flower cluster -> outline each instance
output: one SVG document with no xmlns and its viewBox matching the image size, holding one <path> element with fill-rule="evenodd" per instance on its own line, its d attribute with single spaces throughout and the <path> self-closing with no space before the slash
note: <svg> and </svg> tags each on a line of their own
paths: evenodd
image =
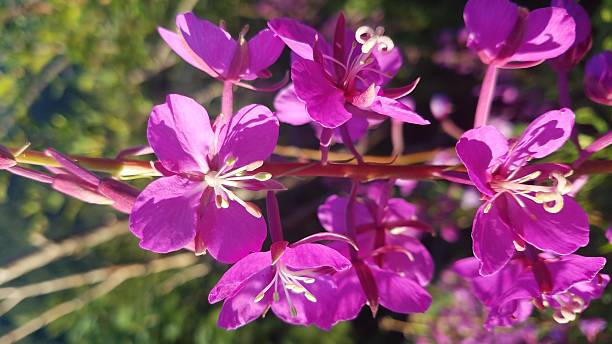
<svg viewBox="0 0 612 344">
<path fill-rule="evenodd" d="M 235 41 L 225 29 L 187 12 L 176 17 L 177 33 L 160 27 L 159 35 L 183 60 L 224 84 L 220 112 L 213 116 L 192 98 L 172 93 L 151 111 L 147 128 L 148 145 L 142 152 L 154 153 L 157 159 L 149 164 L 120 158 L 96 161 L 69 157 L 49 148 L 38 158 L 49 172 L 19 166 L 33 161 L 27 147 L 12 151 L 0 145 L 0 169 L 51 185 L 56 190 L 89 203 L 110 205 L 129 216 L 129 227 L 143 249 L 162 254 L 184 249 L 231 265 L 207 296 L 210 303 L 222 302 L 218 326 L 233 330 L 271 312 L 287 323 L 329 329 L 338 322 L 355 319 L 367 304 L 375 317 L 380 306 L 398 314 L 425 313 L 433 301 L 427 289 L 434 276 L 434 260 L 422 240 L 435 233 L 417 205 L 394 195 L 396 185 L 408 197 L 419 179 L 445 180 L 466 193 L 466 203 L 479 205 L 473 220 L 471 237 L 474 256 L 454 262 L 453 270 L 470 282 L 474 294 L 487 311 L 484 327 L 508 326 L 526 320 L 534 307 L 552 310 L 554 320 L 562 324 L 574 320 L 605 289 L 610 277 L 602 272 L 606 259 L 580 256 L 575 252 L 589 243 L 589 217 L 573 197 L 580 188 L 573 186 L 575 172 L 591 155 L 612 143 L 610 132 L 582 150 L 576 139 L 575 116 L 561 90 L 568 71 L 577 65 L 591 47 L 590 25 L 585 11 L 573 1 L 552 1 L 552 6 L 529 11 L 507 0 L 468 0 L 464 11 L 467 45 L 487 67 L 477 107 L 474 128 L 464 131 L 450 120 L 456 106 L 441 92 L 431 97 L 431 112 L 447 134 L 458 139 L 454 152 L 442 152 L 429 164 L 415 166 L 368 162 L 354 145 L 373 128 L 390 119 L 395 154 L 403 151 L 402 123 L 429 125 L 405 97 L 415 89 L 419 79 L 401 87 L 388 87 L 402 66 L 400 50 L 383 27 L 348 27 L 344 14 L 339 13 L 331 38 L 292 18 L 274 18 L 247 42 L 247 25 Z M 560 76 L 560 108 L 538 115 L 518 137 L 507 137 L 488 120 L 498 69 L 528 68 L 548 60 Z M 284 239 L 276 193 L 285 191 L 280 177 L 303 176 L 342 176 L 351 180 L 351 192 L 329 195 L 316 211 L 322 230 L 291 244 Z M 308 163 L 293 163 L 271 158 L 278 143 L 280 123 L 313 126 L 320 144 L 321 160 Z M 610 106 L 612 59 L 609 51 L 591 57 L 585 69 L 585 92 L 593 101 Z M 275 111 L 255 103 L 233 112 L 233 85 L 259 91 L 280 90 L 274 101 Z M 268 68 L 276 62 L 286 45 L 291 53 L 291 80 L 263 87 L 244 82 L 272 77 Z M 121 176 L 121 168 L 129 164 L 142 167 L 130 177 L 157 177 L 141 191 L 113 177 L 97 175 L 84 167 Z M 569 164 L 537 161 L 554 153 L 572 139 L 581 158 Z M 333 141 L 342 142 L 356 161 L 327 161 Z M 430 222 L 456 228 L 447 217 L 457 205 L 446 198 L 440 200 L 438 215 L 446 218 Z M 267 217 L 251 197 L 265 193 Z M 492 341 L 496 337 L 478 332 L 479 337 Z M 448 241 L 455 242 L 458 235 L 453 228 Z"/>
</svg>

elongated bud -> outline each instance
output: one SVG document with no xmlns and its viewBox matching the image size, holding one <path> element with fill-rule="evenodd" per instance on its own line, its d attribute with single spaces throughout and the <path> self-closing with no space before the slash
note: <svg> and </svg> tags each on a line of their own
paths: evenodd
<svg viewBox="0 0 612 344">
<path fill-rule="evenodd" d="M 113 201 L 112 207 L 124 213 L 130 213 L 135 201 L 141 191 L 128 184 L 109 178 L 103 178 L 98 186 L 98 192 Z"/>
<path fill-rule="evenodd" d="M 0 170 L 2 170 L 7 169 L 16 165 L 17 163 L 14 156 L 13 155 L 7 148 L 1 145 L 0 146 Z"/>
</svg>

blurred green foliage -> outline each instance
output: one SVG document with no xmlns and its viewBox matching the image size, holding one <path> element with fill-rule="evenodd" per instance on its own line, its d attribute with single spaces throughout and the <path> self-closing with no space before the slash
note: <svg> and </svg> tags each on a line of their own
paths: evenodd
<svg viewBox="0 0 612 344">
<path fill-rule="evenodd" d="M 255 3 L 246 1 L 92 0 L 3 0 L 0 5 L 0 134 L 2 144 L 16 146 L 29 142 L 37 149 L 51 146 L 67 153 L 97 156 L 112 156 L 125 147 L 145 143 L 145 124 L 152 105 L 161 102 L 166 93 L 175 92 L 195 97 L 209 109 L 219 109 L 219 85 L 170 53 L 156 32 L 157 25 L 174 29 L 174 15 L 194 7 L 195 13 L 215 23 L 224 18 L 230 32 L 238 32 L 243 24 L 251 24 L 251 32 L 266 26 Z M 174 274 L 168 272 L 128 281 L 104 297 L 38 331 L 23 342 L 118 343 L 185 342 L 208 343 L 337 343 L 403 341 L 402 335 L 377 330 L 377 322 L 365 311 L 355 322 L 338 325 L 331 332 L 285 325 L 271 315 L 235 332 L 226 332 L 215 327 L 219 305 L 207 305 L 207 293 L 224 268 L 216 266 L 209 276 L 191 281 L 167 293 L 157 287 Z M 394 0 L 349 0 L 332 2 L 316 1 L 295 10 L 317 27 L 342 9 L 355 21 L 382 23 L 409 60 L 398 76 L 404 83 L 418 75 L 424 78 L 415 94 L 418 107 L 424 107 L 433 92 L 445 92 L 456 97 L 460 115 L 467 115 L 464 124 L 470 121 L 475 98 L 467 91 L 479 83 L 478 78 L 453 75 L 432 63 L 430 58 L 437 48 L 436 39 L 443 29 L 461 28 L 463 2 L 452 0 L 425 2 Z M 0 263 L 5 264 L 36 249 L 35 242 L 42 237 L 57 241 L 90 230 L 121 216 L 106 207 L 87 205 L 51 191 L 47 187 L 3 173 L 0 180 Z M 18 285 L 109 265 L 148 261 L 156 256 L 138 249 L 136 239 L 126 235 L 79 256 L 61 260 L 21 278 L 14 283 Z M 592 255 L 609 254 L 612 250 L 602 233 L 612 222 L 612 197 L 604 191 L 612 189 L 611 176 L 597 176 L 590 179 L 579 196 L 580 203 L 591 213 L 593 223 L 592 244 L 582 253 Z M 584 129 L 583 143 L 612 128 L 611 109 L 588 102 L 581 91 L 582 73 L 579 69 L 571 74 L 571 88 L 577 111 L 577 121 Z M 0 334 L 5 333 L 54 305 L 78 295 L 80 289 L 27 301 L 0 319 Z M 594 37 L 593 52 L 612 48 L 612 0 L 582 1 L 593 17 Z M 542 92 L 549 103 L 555 103 L 554 75 L 546 65 L 537 68 L 516 72 L 522 87 Z M 462 240 L 455 246 L 430 243 L 434 253 L 453 248 L 451 253 L 445 252 L 439 270 L 455 258 L 469 255 L 469 212 L 456 217 L 463 223 Z M 408 150 L 417 150 L 453 143 L 434 127 L 425 131 Z M 612 293 L 608 293 L 587 311 L 587 317 L 604 317 L 611 323 Z M 238 89 L 236 100 L 239 106 L 255 101 L 270 105 L 273 96 Z M 420 189 L 416 196 L 426 204 L 449 192 L 446 186 Z M 569 145 L 554 158 L 566 161 L 576 156 Z M 273 71 L 279 77 L 289 65 L 286 57 Z M 317 228 L 312 208 L 308 214 L 310 228 Z M 596 156 L 611 159 L 612 154 L 609 150 Z M 299 207 L 301 200 L 283 207 Z"/>
</svg>

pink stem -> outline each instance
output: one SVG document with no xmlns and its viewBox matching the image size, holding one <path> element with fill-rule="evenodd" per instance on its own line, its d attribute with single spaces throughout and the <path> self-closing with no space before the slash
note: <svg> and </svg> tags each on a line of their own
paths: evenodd
<svg viewBox="0 0 612 344">
<path fill-rule="evenodd" d="M 348 130 L 347 124 L 343 124 L 340 128 L 340 129 L 342 140 L 344 144 L 355 158 L 357 162 L 359 165 L 364 164 L 364 161 L 362 155 L 358 152 L 353 143 L 352 139 Z"/>
<path fill-rule="evenodd" d="M 605 134 L 593 142 L 583 150 L 580 153 L 580 157 L 572 164 L 573 168 L 576 168 L 583 164 L 587 159 L 595 153 L 603 149 L 612 144 L 612 131 L 610 131 Z"/>
<path fill-rule="evenodd" d="M 490 112 L 491 104 L 492 103 L 495 89 L 498 71 L 497 72 L 497 68 L 494 64 L 490 64 L 487 68 L 481 88 L 476 111 L 474 123 L 474 128 L 480 127 L 486 125 L 487 120 Z"/>
<path fill-rule="evenodd" d="M 403 122 L 392 118 L 391 121 L 391 139 L 393 148 L 392 155 L 394 156 L 398 156 L 402 154 L 404 150 Z"/>
<path fill-rule="evenodd" d="M 233 115 L 233 83 L 230 81 L 224 81 L 223 86 L 222 97 L 221 112 L 225 117 L 226 123 L 229 123 L 231 118 Z"/>
<path fill-rule="evenodd" d="M 359 183 L 357 180 L 352 180 L 352 184 L 349 199 L 347 204 L 346 217 L 346 223 L 347 235 L 353 242 L 357 243 L 357 238 L 355 222 L 355 205 Z M 350 246 L 351 256 L 351 260 L 357 260 L 357 252 Z"/>
</svg>

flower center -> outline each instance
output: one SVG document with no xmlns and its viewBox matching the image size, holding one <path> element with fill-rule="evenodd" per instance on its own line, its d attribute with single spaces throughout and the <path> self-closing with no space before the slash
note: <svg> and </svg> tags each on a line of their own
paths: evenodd
<svg viewBox="0 0 612 344">
<path fill-rule="evenodd" d="M 285 296 L 291 312 L 292 316 L 297 316 L 297 310 L 293 304 L 291 297 L 292 294 L 302 295 L 309 301 L 315 303 L 317 302 L 316 297 L 303 285 L 312 284 L 316 281 L 316 279 L 307 275 L 312 275 L 313 271 L 307 270 L 293 271 L 286 268 L 282 262 L 278 262 L 276 265 L 276 269 L 274 277 L 270 283 L 255 297 L 254 301 L 257 302 L 261 301 L 269 290 L 273 287 L 273 298 L 274 302 L 278 302 L 280 298 L 279 295 L 279 283 Z"/>
<path fill-rule="evenodd" d="M 252 215 L 258 218 L 262 215 L 260 210 L 255 204 L 243 200 L 234 192 L 229 188 L 242 188 L 250 182 L 258 181 L 262 182 L 268 180 L 273 176 L 269 173 L 265 172 L 261 172 L 251 175 L 246 174 L 259 168 L 263 165 L 263 161 L 256 161 L 241 167 L 233 169 L 236 162 L 236 158 L 230 157 L 219 171 L 210 171 L 204 175 L 204 183 L 214 190 L 214 197 L 216 208 L 228 208 L 230 199 L 235 201 L 246 209 Z"/>
<path fill-rule="evenodd" d="M 575 320 L 577 314 L 579 314 L 586 309 L 584 299 L 568 291 L 552 296 L 552 299 L 558 303 L 559 308 L 554 311 L 553 315 L 553 319 L 560 324 L 564 324 Z M 544 300 L 543 303 L 546 306 L 550 305 L 548 301 Z"/>
<path fill-rule="evenodd" d="M 486 214 L 490 209 L 493 201 L 500 195 L 504 193 L 511 195 L 518 204 L 524 208 L 525 204 L 520 196 L 531 200 L 538 204 L 542 204 L 544 209 L 550 213 L 557 213 L 562 210 L 564 202 L 563 196 L 571 191 L 571 183 L 565 178 L 572 174 L 571 172 L 565 175 L 557 172 L 550 173 L 549 179 L 553 182 L 551 186 L 527 184 L 534 181 L 541 176 L 541 171 L 536 171 L 525 176 L 517 178 L 513 178 L 518 170 L 506 178 L 500 178 L 495 175 L 490 183 L 491 187 L 497 194 L 489 201 L 484 210 Z"/>
</svg>

